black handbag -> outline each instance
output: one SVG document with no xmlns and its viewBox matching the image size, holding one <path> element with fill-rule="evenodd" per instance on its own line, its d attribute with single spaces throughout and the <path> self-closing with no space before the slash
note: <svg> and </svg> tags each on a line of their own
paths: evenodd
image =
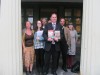
<svg viewBox="0 0 100 75">
<path fill-rule="evenodd" d="M 80 70 L 80 62 L 78 61 L 77 60 L 73 66 L 72 64 L 71 72 L 78 73 Z"/>
</svg>

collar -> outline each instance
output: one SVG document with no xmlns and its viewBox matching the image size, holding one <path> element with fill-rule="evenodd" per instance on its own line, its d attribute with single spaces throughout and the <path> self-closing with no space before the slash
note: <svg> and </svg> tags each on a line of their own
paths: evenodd
<svg viewBox="0 0 100 75">
<path fill-rule="evenodd" d="M 57 24 L 52 22 L 52 25 L 56 25 Z"/>
</svg>

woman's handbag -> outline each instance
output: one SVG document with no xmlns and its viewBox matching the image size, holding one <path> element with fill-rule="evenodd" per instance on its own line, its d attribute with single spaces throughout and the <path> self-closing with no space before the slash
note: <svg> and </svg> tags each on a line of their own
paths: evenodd
<svg viewBox="0 0 100 75">
<path fill-rule="evenodd" d="M 72 64 L 71 72 L 78 73 L 80 70 L 80 63 L 81 62 L 77 61 L 76 62 L 73 66 Z"/>
</svg>

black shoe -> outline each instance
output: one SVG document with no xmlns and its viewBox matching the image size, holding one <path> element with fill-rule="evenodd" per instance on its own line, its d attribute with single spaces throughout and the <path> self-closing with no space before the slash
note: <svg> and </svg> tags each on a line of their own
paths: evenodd
<svg viewBox="0 0 100 75">
<path fill-rule="evenodd" d="M 67 72 L 67 68 L 63 67 L 61 68 L 66 72 Z"/>
<path fill-rule="evenodd" d="M 54 71 L 53 75 L 57 75 L 56 71 L 55 73 Z"/>
</svg>

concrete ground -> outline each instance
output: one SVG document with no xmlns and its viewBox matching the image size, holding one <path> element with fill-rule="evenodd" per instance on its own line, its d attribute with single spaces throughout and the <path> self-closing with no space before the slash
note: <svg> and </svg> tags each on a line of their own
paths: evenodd
<svg viewBox="0 0 100 75">
<path fill-rule="evenodd" d="M 72 73 L 70 69 L 68 69 L 68 72 L 66 72 L 61 69 L 62 61 L 62 57 L 60 55 L 59 66 L 57 71 L 57 75 L 79 75 L 79 73 Z M 77 49 L 75 58 L 73 64 L 77 61 L 80 61 L 80 57 L 81 51 L 80 45 L 77 45 Z M 33 71 L 33 75 L 39 75 L 37 73 L 35 64 L 34 63 Z M 52 75 L 49 71 L 49 74 L 47 75 Z M 24 71 L 24 75 L 27 75 L 25 73 Z"/>
<path fill-rule="evenodd" d="M 58 68 L 57 73 L 57 75 L 79 75 L 79 73 L 72 73 L 69 68 L 68 71 L 69 72 L 64 72 L 62 69 Z M 35 70 L 33 73 L 33 75 L 37 75 Z M 54 75 L 50 73 L 49 73 L 48 75 Z M 25 73 L 24 71 L 24 75 L 27 75 Z"/>
</svg>

